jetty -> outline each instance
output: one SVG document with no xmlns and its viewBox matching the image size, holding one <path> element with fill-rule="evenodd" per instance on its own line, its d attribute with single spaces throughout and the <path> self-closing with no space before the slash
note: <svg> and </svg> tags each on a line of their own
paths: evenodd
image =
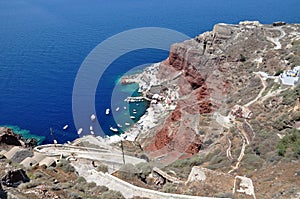
<svg viewBox="0 0 300 199">
<path fill-rule="evenodd" d="M 128 102 L 139 102 L 147 100 L 147 101 L 151 101 L 152 100 L 144 96 L 139 96 L 137 97 L 128 97 L 123 101 Z"/>
</svg>

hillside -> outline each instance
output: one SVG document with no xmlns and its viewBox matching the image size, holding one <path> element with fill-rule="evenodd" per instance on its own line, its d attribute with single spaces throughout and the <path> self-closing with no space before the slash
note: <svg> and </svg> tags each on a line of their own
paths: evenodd
<svg viewBox="0 0 300 199">
<path fill-rule="evenodd" d="M 282 22 L 266 25 L 255 22 L 245 21 L 237 25 L 229 24 L 216 24 L 212 31 L 200 34 L 193 39 L 171 45 L 169 56 L 166 60 L 148 67 L 142 73 L 123 78 L 123 83 L 138 82 L 141 86 L 140 91 L 150 102 L 150 107 L 135 127 L 128 132 L 137 135 L 136 140 L 125 139 L 120 143 L 113 143 L 107 139 L 88 136 L 75 140 L 72 144 L 39 146 L 26 153 L 28 157 L 48 157 L 55 158 L 55 164 L 42 164 L 38 162 L 27 167 L 22 160 L 15 162 L 9 152 L 14 144 L 2 142 L 2 158 L 0 162 L 2 176 L 13 168 L 22 168 L 27 172 L 30 182 L 22 183 L 14 188 L 3 186 L 8 195 L 20 195 L 20 197 L 43 198 L 123 198 L 197 198 L 208 197 L 231 198 L 300 198 L 300 80 L 300 24 L 286 24 Z M 126 153 L 122 155 L 121 149 Z M 108 191 L 108 189 L 120 192 Z"/>
</svg>

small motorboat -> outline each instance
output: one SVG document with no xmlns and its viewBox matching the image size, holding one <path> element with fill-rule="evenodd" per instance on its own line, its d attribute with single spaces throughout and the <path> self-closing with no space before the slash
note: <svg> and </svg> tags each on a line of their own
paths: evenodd
<svg viewBox="0 0 300 199">
<path fill-rule="evenodd" d="M 81 128 L 79 128 L 77 134 L 80 135 L 83 131 L 83 129 Z"/>
<path fill-rule="evenodd" d="M 63 130 L 65 130 L 70 126 L 67 125 L 66 124 L 63 128 Z"/>
<path fill-rule="evenodd" d="M 110 127 L 110 130 L 114 132 L 118 132 L 118 129 L 113 127 Z"/>
<path fill-rule="evenodd" d="M 118 124 L 116 125 L 120 128 L 124 127 L 120 124 Z"/>
<path fill-rule="evenodd" d="M 135 119 L 135 116 L 130 116 L 131 119 Z"/>
<path fill-rule="evenodd" d="M 116 109 L 117 113 L 118 112 L 120 108 L 118 106 Z"/>
<path fill-rule="evenodd" d="M 105 113 L 107 114 L 105 115 L 109 115 L 110 111 L 111 110 L 107 108 Z"/>
<path fill-rule="evenodd" d="M 93 131 L 93 126 L 91 126 L 89 127 L 90 131 Z"/>
<path fill-rule="evenodd" d="M 126 122 L 125 125 L 127 126 L 131 126 L 129 125 L 131 124 Z"/>
<path fill-rule="evenodd" d="M 95 113 L 94 115 L 93 113 L 90 117 L 91 121 L 95 121 L 96 119 Z"/>
</svg>

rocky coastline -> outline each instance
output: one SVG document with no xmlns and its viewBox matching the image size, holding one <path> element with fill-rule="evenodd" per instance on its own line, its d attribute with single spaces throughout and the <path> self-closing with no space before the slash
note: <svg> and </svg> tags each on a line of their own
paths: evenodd
<svg viewBox="0 0 300 199">
<path fill-rule="evenodd" d="M 41 199 L 46 195 L 50 198 L 75 198 L 94 197 L 106 198 L 112 195 L 121 198 L 204 198 L 200 196 L 223 198 L 296 198 L 300 197 L 299 162 L 300 87 L 298 82 L 292 85 L 284 85 L 280 80 L 281 74 L 285 74 L 300 65 L 300 24 L 287 24 L 283 22 L 265 25 L 255 21 L 245 21 L 238 24 L 216 24 L 212 31 L 203 33 L 190 40 L 171 45 L 169 57 L 165 60 L 147 67 L 142 73 L 124 77 L 122 83 L 138 83 L 140 93 L 151 102 L 146 112 L 135 125 L 123 134 L 104 138 L 88 135 L 65 144 L 53 144 L 38 146 L 26 161 L 14 157 L 17 152 L 24 154 L 22 150 L 15 148 L 3 153 L 5 157 L 0 161 L 1 167 L 12 169 L 8 176 L 0 172 L 7 185 L 11 182 L 12 173 L 24 173 L 15 168 L 12 159 L 25 165 L 30 181 L 26 178 L 15 189 L 5 187 L 6 192 L 29 196 L 38 195 Z M 20 146 L 26 146 L 7 128 L 2 140 Z"/>
<path fill-rule="evenodd" d="M 0 144 L 17 146 L 21 146 L 25 148 L 28 147 L 34 148 L 38 144 L 38 140 L 34 138 L 25 138 L 20 134 L 16 134 L 11 128 L 7 127 L 0 127 Z"/>
</svg>

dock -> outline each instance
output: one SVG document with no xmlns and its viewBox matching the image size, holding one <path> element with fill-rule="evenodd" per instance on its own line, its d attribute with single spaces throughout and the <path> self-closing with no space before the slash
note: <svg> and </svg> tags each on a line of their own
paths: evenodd
<svg viewBox="0 0 300 199">
<path fill-rule="evenodd" d="M 143 96 L 138 96 L 140 97 L 128 97 L 123 101 L 128 102 L 130 103 L 131 102 L 139 102 L 147 100 L 147 101 L 151 101 L 152 100 L 148 98 Z"/>
</svg>

